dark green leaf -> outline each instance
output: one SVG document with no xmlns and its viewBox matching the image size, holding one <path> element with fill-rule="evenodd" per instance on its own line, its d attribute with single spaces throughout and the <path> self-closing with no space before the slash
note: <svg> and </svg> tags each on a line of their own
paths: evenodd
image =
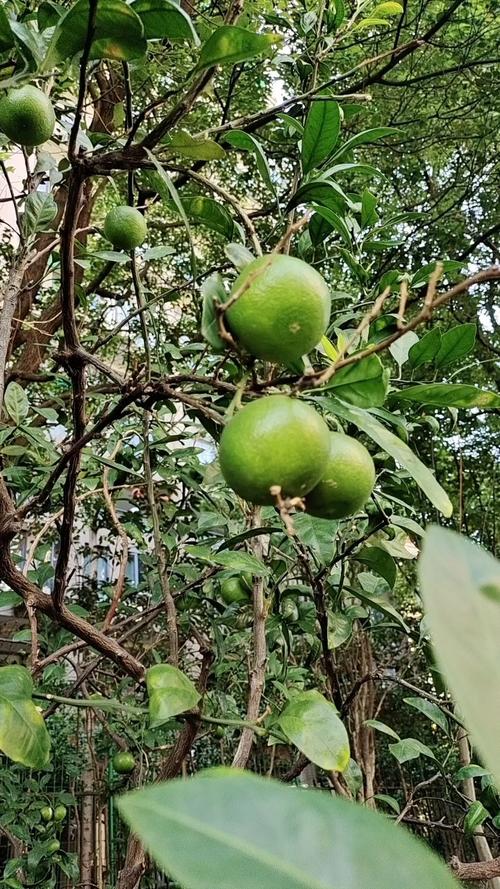
<svg viewBox="0 0 500 889">
<path fill-rule="evenodd" d="M 414 275 L 411 281 L 411 287 L 413 288 L 425 285 L 429 280 L 436 267 L 436 262 L 433 262 L 419 269 Z M 463 262 L 452 260 L 445 260 L 440 262 L 444 275 L 453 276 L 458 272 L 465 266 Z"/>
<path fill-rule="evenodd" d="M 412 697 L 403 699 L 405 703 L 422 713 L 432 722 L 441 727 L 447 735 L 449 732 L 449 727 L 448 720 L 446 716 L 437 704 L 420 697 Z"/>
<path fill-rule="evenodd" d="M 386 818 L 363 807 L 326 794 L 303 791 L 245 772 L 227 769 L 208 770 L 194 778 L 153 785 L 126 795 L 118 801 L 119 809 L 135 834 L 140 837 L 159 865 L 187 889 L 310 889 L 437 889 L 459 889 L 445 864 L 405 831 L 389 823 Z"/>
<path fill-rule="evenodd" d="M 143 35 L 143 26 L 141 20 L 132 7 L 122 0 L 100 0 L 97 11 L 94 36 L 90 57 L 95 59 L 106 58 L 124 61 L 142 57 L 148 48 Z M 89 16 L 89 0 L 77 0 L 60 21 L 56 28 L 45 64 L 47 70 L 58 60 L 70 59 L 83 50 L 87 35 Z"/>
<path fill-rule="evenodd" d="M 393 738 L 398 741 L 400 740 L 399 735 L 391 728 L 384 723 L 374 719 L 365 720 L 363 724 L 374 729 Z"/>
<path fill-rule="evenodd" d="M 414 386 L 391 393 L 391 398 L 438 406 L 461 408 L 470 408 L 474 407 L 495 408 L 500 407 L 500 395 L 492 391 L 482 390 L 470 385 L 462 384 L 433 383 Z"/>
<path fill-rule="evenodd" d="M 200 42 L 198 36 L 190 18 L 187 14 L 175 0 L 135 0 L 131 4 L 131 8 L 141 18 L 144 29 L 144 36 L 148 39 L 154 39 L 167 38 L 171 40 L 187 40 L 192 41 L 198 46 Z"/>
<path fill-rule="evenodd" d="M 278 35 L 269 33 L 263 34 L 258 34 L 237 26 L 225 25 L 215 30 L 202 47 L 197 66 L 198 70 L 221 64 L 233 64 L 263 55 L 275 44 L 281 39 Z"/>
<path fill-rule="evenodd" d="M 347 202 L 347 198 L 341 187 L 331 181 L 317 180 L 302 185 L 295 193 L 287 205 L 287 212 L 300 204 L 313 203 L 330 209 L 337 213 L 343 213 Z"/>
<path fill-rule="evenodd" d="M 54 219 L 57 213 L 57 207 L 51 194 L 46 192 L 34 192 L 28 196 L 25 203 L 25 207 L 22 219 L 22 227 L 24 236 L 29 237 L 42 230 L 46 229 Z"/>
<path fill-rule="evenodd" d="M 224 140 L 237 149 L 251 152 L 255 157 L 257 168 L 261 177 L 272 193 L 276 195 L 275 187 L 272 181 L 269 165 L 264 151 L 260 142 L 252 135 L 242 130 L 232 130 L 225 135 Z"/>
<path fill-rule="evenodd" d="M 316 212 L 318 214 L 329 223 L 330 228 L 338 232 L 348 247 L 352 247 L 352 237 L 348 227 L 340 215 L 328 207 L 324 207 L 320 205 L 313 204 L 312 205 Z"/>
<path fill-rule="evenodd" d="M 14 41 L 8 17 L 2 5 L 0 8 L 0 53 L 10 48 L 14 45 Z"/>
<path fill-rule="evenodd" d="M 304 127 L 301 156 L 303 172 L 307 173 L 325 161 L 335 148 L 340 132 L 340 108 L 337 102 L 319 99 L 311 102 Z"/>
<path fill-rule="evenodd" d="M 377 198 L 369 191 L 365 189 L 362 194 L 361 221 L 361 225 L 363 228 L 374 225 L 380 217 L 376 211 Z"/>
<path fill-rule="evenodd" d="M 10 417 L 18 427 L 27 416 L 29 409 L 29 401 L 25 389 L 15 382 L 11 382 L 5 391 L 4 404 L 5 409 Z"/>
<path fill-rule="evenodd" d="M 476 323 L 466 323 L 454 327 L 446 332 L 442 335 L 440 348 L 435 359 L 436 366 L 442 367 L 452 363 L 457 360 L 466 356 L 474 349 L 477 328 Z"/>
<path fill-rule="evenodd" d="M 26 668 L 18 665 L 0 667 L 0 749 L 12 760 L 31 768 L 39 769 L 48 765 L 50 749 L 50 738 L 42 716 L 32 701 L 33 684 L 30 674 Z"/>
<path fill-rule="evenodd" d="M 408 355 L 408 361 L 412 369 L 416 369 L 423 365 L 431 362 L 437 354 L 441 345 L 441 333 L 438 327 L 433 327 L 417 342 L 410 348 Z"/>
<path fill-rule="evenodd" d="M 147 154 L 156 169 L 155 183 L 159 193 L 166 202 L 171 202 L 183 221 L 189 241 L 191 256 L 191 267 L 194 278 L 196 275 L 196 260 L 190 227 L 183 201 L 182 201 L 172 180 L 168 173 L 151 152 L 147 150 Z"/>
<path fill-rule="evenodd" d="M 335 414 L 354 424 L 370 437 L 410 474 L 431 501 L 447 518 L 452 514 L 453 508 L 451 502 L 431 471 L 418 458 L 407 445 L 380 423 L 369 413 L 358 408 L 348 406 L 339 402 L 320 397 L 321 403 Z"/>
<path fill-rule="evenodd" d="M 146 671 L 146 682 L 149 700 L 150 727 L 154 728 L 163 724 L 173 717 L 195 707 L 201 696 L 189 678 L 177 668 L 168 664 L 157 664 Z"/>
<path fill-rule="evenodd" d="M 227 155 L 222 147 L 215 141 L 207 138 L 195 138 L 186 130 L 182 130 L 172 135 L 165 144 L 166 149 L 174 155 L 178 155 L 199 160 L 214 160 L 223 158 Z"/>
<path fill-rule="evenodd" d="M 378 793 L 373 796 L 377 801 L 382 802 L 389 806 L 396 814 L 400 814 L 400 806 L 397 800 L 393 797 L 389 795 L 381 793 Z"/>
<path fill-rule="evenodd" d="M 289 702 L 279 717 L 278 723 L 285 735 L 309 760 L 324 769 L 343 772 L 350 760 L 349 743 L 346 730 L 333 704 L 329 702 L 315 689 L 296 694 Z"/>
<path fill-rule="evenodd" d="M 202 308 L 201 331 L 203 336 L 216 352 L 223 352 L 225 349 L 225 344 L 220 335 L 218 319 L 215 307 L 215 303 L 224 303 L 226 295 L 221 277 L 219 273 L 215 273 L 203 281 L 201 288 L 202 302 Z"/>
<path fill-rule="evenodd" d="M 400 132 L 399 129 L 392 127 L 377 127 L 359 133 L 347 140 L 334 155 L 333 158 L 336 160 L 342 156 L 360 145 L 372 143 L 386 137 Z"/>
<path fill-rule="evenodd" d="M 490 817 L 490 814 L 480 801 L 474 801 L 470 806 L 465 817 L 463 826 L 466 833 L 474 833 L 479 826 Z"/>
<path fill-rule="evenodd" d="M 396 579 L 397 571 L 397 567 L 391 555 L 385 550 L 379 547 L 366 545 L 353 555 L 357 561 L 368 566 L 373 571 L 385 579 L 391 588 L 393 587 Z"/>
<path fill-rule="evenodd" d="M 329 390 L 335 390 L 335 394 L 344 400 L 358 407 L 365 408 L 380 406 L 384 403 L 388 386 L 388 380 L 382 364 L 377 355 L 371 355 L 354 364 L 338 369 L 322 391 Z"/>
<path fill-rule="evenodd" d="M 335 538 L 337 526 L 337 522 L 330 520 L 312 516 L 306 513 L 297 513 L 293 518 L 294 528 L 302 544 L 312 551 L 322 564 L 328 564 L 333 557 Z"/>
<path fill-rule="evenodd" d="M 426 608 L 426 616 L 440 666 L 468 726 L 472 731 L 474 743 L 500 788 L 500 735 L 498 728 L 500 677 L 500 661 L 498 657 L 498 642 L 500 635 L 500 563 L 476 544 L 447 529 L 432 526 L 427 532 L 419 565 L 421 587 Z M 498 598 L 491 597 L 490 590 L 497 590 Z"/>
<path fill-rule="evenodd" d="M 190 555 L 212 565 L 214 564 L 223 567 L 230 568 L 236 572 L 248 572 L 257 576 L 267 576 L 270 570 L 258 559 L 254 556 L 250 554 L 238 551 L 205 552 L 201 552 L 199 547 L 192 545 L 187 545 L 185 548 Z"/>
</svg>

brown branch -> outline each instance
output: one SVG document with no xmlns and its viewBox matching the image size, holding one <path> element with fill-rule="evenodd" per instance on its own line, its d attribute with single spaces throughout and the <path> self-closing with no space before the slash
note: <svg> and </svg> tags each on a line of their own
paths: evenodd
<svg viewBox="0 0 500 889">
<path fill-rule="evenodd" d="M 466 863 L 460 861 L 457 857 L 453 857 L 449 864 L 454 875 L 460 880 L 464 882 L 485 882 L 500 877 L 500 856 L 489 861 Z"/>
</svg>

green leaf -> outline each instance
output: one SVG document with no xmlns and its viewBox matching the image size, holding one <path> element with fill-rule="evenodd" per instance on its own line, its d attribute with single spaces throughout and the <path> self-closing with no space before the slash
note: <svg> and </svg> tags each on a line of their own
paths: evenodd
<svg viewBox="0 0 500 889">
<path fill-rule="evenodd" d="M 316 204 L 312 204 L 313 208 L 319 216 L 329 223 L 330 228 L 338 232 L 348 247 L 352 247 L 352 237 L 348 227 L 342 217 L 333 210 L 328 207 L 324 207 Z"/>
<path fill-rule="evenodd" d="M 375 224 L 380 217 L 376 211 L 377 198 L 369 191 L 365 189 L 362 194 L 361 217 L 361 226 L 363 227 L 371 226 Z M 351 166 L 355 167 L 358 166 L 354 164 Z"/>
<path fill-rule="evenodd" d="M 437 262 L 433 262 L 418 270 L 413 276 L 411 282 L 411 287 L 414 288 L 425 285 L 429 280 L 436 267 Z M 464 263 L 459 261 L 451 260 L 441 260 L 440 264 L 443 270 L 443 274 L 449 276 L 453 276 L 464 267 Z"/>
<path fill-rule="evenodd" d="M 304 126 L 301 154 L 303 172 L 306 173 L 318 166 L 329 157 L 336 145 L 340 132 L 340 107 L 338 103 L 324 99 L 319 99 L 311 102 Z"/>
<path fill-rule="evenodd" d="M 391 399 L 404 400 L 430 405 L 463 408 L 481 407 L 488 408 L 500 408 L 500 395 L 492 391 L 479 389 L 470 385 L 462 384 L 433 383 L 414 386 L 391 393 Z"/>
<path fill-rule="evenodd" d="M 391 555 L 385 550 L 379 547 L 370 545 L 362 547 L 353 557 L 356 561 L 369 566 L 370 569 L 385 579 L 391 588 L 393 587 L 396 579 L 397 571 L 397 567 Z"/>
<path fill-rule="evenodd" d="M 422 755 L 435 760 L 435 756 L 432 750 L 418 740 L 413 738 L 405 738 L 394 744 L 389 745 L 389 750 L 394 757 L 402 764 L 408 761 L 418 758 Z"/>
<path fill-rule="evenodd" d="M 266 576 L 270 573 L 268 568 L 258 559 L 254 556 L 244 552 L 229 551 L 211 552 L 200 552 L 200 548 L 195 545 L 187 545 L 185 549 L 187 553 L 196 558 L 211 565 L 215 564 L 225 568 L 229 568 L 237 572 L 248 572 L 258 576 Z"/>
<path fill-rule="evenodd" d="M 382 448 L 393 457 L 393 459 L 407 471 L 438 510 L 446 517 L 451 516 L 453 509 L 451 502 L 433 474 L 405 444 L 367 412 L 326 398 L 319 398 L 320 402 L 333 413 L 342 417 L 355 425 L 371 438 Z"/>
<path fill-rule="evenodd" d="M 391 619 L 396 621 L 407 633 L 410 633 L 410 629 L 395 607 L 382 595 L 377 594 L 366 589 L 362 585 L 364 579 L 361 573 L 357 578 L 361 588 L 357 587 L 354 591 L 355 596 L 367 605 L 375 609 Z M 365 577 L 370 578 L 373 576 L 368 574 Z"/>
<path fill-rule="evenodd" d="M 34 769 L 44 768 L 48 763 L 50 751 L 50 738 L 41 714 L 32 701 L 33 684 L 30 674 L 26 668 L 18 665 L 0 667 L 0 750 L 12 760 Z"/>
<path fill-rule="evenodd" d="M 143 57 L 148 46 L 144 38 L 142 21 L 130 5 L 122 0 L 100 0 L 97 11 L 94 36 L 90 55 L 91 59 L 107 58 L 122 61 Z M 86 41 L 89 17 L 89 0 L 77 0 L 60 21 L 55 30 L 44 67 L 46 71 L 58 60 L 70 59 L 83 50 Z"/>
<path fill-rule="evenodd" d="M 447 717 L 437 704 L 420 697 L 411 697 L 403 699 L 405 703 L 422 713 L 432 722 L 440 726 L 445 733 L 449 735 L 449 725 Z"/>
<path fill-rule="evenodd" d="M 144 29 L 144 35 L 146 39 L 157 39 L 166 38 L 170 40 L 186 40 L 193 41 L 196 45 L 200 45 L 200 40 L 189 16 L 175 0 L 135 0 L 130 5 L 133 10 L 141 19 Z"/>
<path fill-rule="evenodd" d="M 383 733 L 384 734 L 388 735 L 398 741 L 400 740 L 399 735 L 391 728 L 385 724 L 375 719 L 368 719 L 370 720 L 365 720 L 364 725 L 365 725 Z"/>
<path fill-rule="evenodd" d="M 260 142 L 252 135 L 242 130 L 233 130 L 224 135 L 224 141 L 236 148 L 240 150 L 251 152 L 255 157 L 257 168 L 262 179 L 272 193 L 276 195 L 275 187 L 272 181 L 269 165 L 264 151 Z"/>
<path fill-rule="evenodd" d="M 490 814 L 480 801 L 474 801 L 470 806 L 464 819 L 463 825 L 465 833 L 474 833 L 479 826 L 490 817 Z"/>
<path fill-rule="evenodd" d="M 215 303 L 223 303 L 226 296 L 221 277 L 219 273 L 215 273 L 206 279 L 201 285 L 202 305 L 201 331 L 203 336 L 216 352 L 223 352 L 225 349 L 225 344 L 220 335 L 219 330 L 219 325 L 215 307 Z"/>
<path fill-rule="evenodd" d="M 225 25 L 213 32 L 206 42 L 202 46 L 197 66 L 198 70 L 221 64 L 233 64 L 260 56 L 268 52 L 271 47 L 282 39 L 274 33 L 258 34 L 237 26 Z"/>
<path fill-rule="evenodd" d="M 500 734 L 498 730 L 498 714 L 500 706 L 500 661 L 498 657 L 498 641 L 500 637 L 500 563 L 476 544 L 447 529 L 432 526 L 427 532 L 419 565 L 420 583 L 426 608 L 426 615 L 438 661 L 466 722 L 472 733 L 475 746 L 500 787 Z"/>
<path fill-rule="evenodd" d="M 184 205 L 171 178 L 160 162 L 156 158 L 153 153 L 146 149 L 146 152 L 156 170 L 156 174 L 154 179 L 157 190 L 166 202 L 171 202 L 179 214 L 184 224 L 189 241 L 191 257 L 191 268 L 194 278 L 196 274 L 197 267 L 191 230 Z"/>
<path fill-rule="evenodd" d="M 439 351 L 441 344 L 441 333 L 438 327 L 433 327 L 417 342 L 410 348 L 408 355 L 408 362 L 413 370 L 432 361 Z"/>
<path fill-rule="evenodd" d="M 393 343 L 389 348 L 390 353 L 400 368 L 408 361 L 409 353 L 411 349 L 418 341 L 418 335 L 413 331 L 409 331 Z"/>
<path fill-rule="evenodd" d="M 343 612 L 336 612 L 329 615 L 328 626 L 328 645 L 332 650 L 344 644 L 351 637 L 353 621 L 351 617 Z"/>
<path fill-rule="evenodd" d="M 168 664 L 157 664 L 146 671 L 146 682 L 149 700 L 150 727 L 154 728 L 163 724 L 173 717 L 189 710 L 196 706 L 201 696 L 189 678 L 177 668 Z"/>
<path fill-rule="evenodd" d="M 368 17 L 360 20 L 354 25 L 353 30 L 354 31 L 367 29 L 382 25 L 388 26 L 388 24 L 385 18 Z"/>
<path fill-rule="evenodd" d="M 118 800 L 119 810 L 133 831 L 144 843 L 160 867 L 187 889 L 316 889 L 416 889 L 459 889 L 445 864 L 406 831 L 388 822 L 387 818 L 363 807 L 326 794 L 303 791 L 239 770 L 211 769 L 193 778 L 152 785 L 125 795 Z"/>
<path fill-rule="evenodd" d="M 7 608 L 14 606 L 19 606 L 22 602 L 22 598 L 17 594 L 12 591 L 6 590 L 4 591 L 0 591 L 0 609 Z"/>
<path fill-rule="evenodd" d="M 171 136 L 168 141 L 164 143 L 167 150 L 174 155 L 180 155 L 198 160 L 213 160 L 225 158 L 226 153 L 222 147 L 215 141 L 207 138 L 195 138 L 186 130 L 181 130 Z"/>
<path fill-rule="evenodd" d="M 286 208 L 288 212 L 295 207 L 301 204 L 316 204 L 331 209 L 335 214 L 343 213 L 347 202 L 347 197 L 341 187 L 332 181 L 317 180 L 306 183 L 299 187 L 290 200 Z"/>
<path fill-rule="evenodd" d="M 378 127 L 363 131 L 355 135 L 346 141 L 334 155 L 333 158 L 336 160 L 348 152 L 361 145 L 368 144 L 378 141 L 388 136 L 402 132 L 398 129 L 393 127 Z"/>
<path fill-rule="evenodd" d="M 8 414 L 15 424 L 19 426 L 27 416 L 29 409 L 29 401 L 25 389 L 15 382 L 11 382 L 7 387 L 4 398 L 4 406 Z"/>
<path fill-rule="evenodd" d="M 182 194 L 182 204 L 188 218 L 206 226 L 229 240 L 233 239 L 239 234 L 239 230 L 231 216 L 224 206 L 212 198 L 207 197 L 200 195 L 186 195 Z"/>
<path fill-rule="evenodd" d="M 477 329 L 476 323 L 466 323 L 454 327 L 446 332 L 442 335 L 440 348 L 436 356 L 435 361 L 437 367 L 442 367 L 452 363 L 457 360 L 466 356 L 474 349 Z"/>
<path fill-rule="evenodd" d="M 29 237 L 33 235 L 37 232 L 46 229 L 54 219 L 57 213 L 57 207 L 51 193 L 45 192 L 34 192 L 27 197 L 24 212 L 22 218 L 22 229 L 25 237 Z"/>
<path fill-rule="evenodd" d="M 373 16 L 387 16 L 400 15 L 404 12 L 404 8 L 400 3 L 395 0 L 385 0 L 385 2 L 379 3 L 372 11 Z"/>
<path fill-rule="evenodd" d="M 335 706 L 324 698 L 317 690 L 310 690 L 295 695 L 289 702 L 278 719 L 278 723 L 287 738 L 312 762 L 324 769 L 342 772 L 347 767 L 350 758 L 349 743 L 346 730 L 338 715 Z"/>
<path fill-rule="evenodd" d="M 362 408 L 366 408 L 380 406 L 384 403 L 388 386 L 388 380 L 381 362 L 377 355 L 367 357 L 356 363 L 339 369 L 322 389 L 321 391 L 334 390 L 334 394 L 353 405 Z"/>
<path fill-rule="evenodd" d="M 333 556 L 337 522 L 328 519 L 312 516 L 307 513 L 300 512 L 293 516 L 294 527 L 298 537 L 302 544 L 310 550 L 319 559 L 322 564 L 327 564 L 332 560 Z"/>
<path fill-rule="evenodd" d="M 455 781 L 461 782 L 472 778 L 488 776 L 491 774 L 487 769 L 475 764 L 470 764 L 459 769 L 455 776 Z"/>
<path fill-rule="evenodd" d="M 0 8 L 0 53 L 10 48 L 15 44 L 8 17 L 2 5 Z"/>
<path fill-rule="evenodd" d="M 373 796 L 377 801 L 382 802 L 389 806 L 396 814 L 400 814 L 400 806 L 397 800 L 393 797 L 389 795 L 381 793 L 378 793 Z"/>
</svg>

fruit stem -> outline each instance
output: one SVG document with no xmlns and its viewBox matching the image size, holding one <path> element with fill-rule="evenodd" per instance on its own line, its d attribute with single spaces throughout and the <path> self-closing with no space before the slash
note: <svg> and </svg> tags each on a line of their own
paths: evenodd
<svg viewBox="0 0 500 889">
<path fill-rule="evenodd" d="M 237 719 L 229 719 L 221 717 L 213 717 L 202 715 L 201 717 L 202 721 L 216 724 L 240 727 L 249 728 L 260 736 L 267 736 L 267 731 L 260 726 L 253 722 Z"/>
</svg>

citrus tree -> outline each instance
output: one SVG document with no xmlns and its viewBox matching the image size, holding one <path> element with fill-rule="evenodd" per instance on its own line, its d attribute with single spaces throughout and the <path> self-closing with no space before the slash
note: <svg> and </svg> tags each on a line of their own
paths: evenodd
<svg viewBox="0 0 500 889">
<path fill-rule="evenodd" d="M 0 9 L 0 120 L 3 217 L 0 322 L 0 606 L 22 609 L 28 624 L 15 638 L 25 659 L 0 667 L 0 749 L 9 762 L 0 778 L 11 803 L 0 829 L 12 848 L 2 885 L 56 885 L 60 874 L 87 888 L 99 881 L 93 787 L 107 800 L 127 787 L 151 785 L 123 797 L 118 808 L 132 829 L 120 870 L 107 884 L 132 889 L 151 876 L 147 852 L 184 887 L 298 887 L 432 889 L 457 885 L 455 879 L 496 879 L 500 867 L 492 855 L 500 807 L 494 786 L 499 763 L 484 676 L 493 677 L 499 569 L 478 549 L 428 522 L 448 524 L 493 548 L 495 431 L 500 399 L 495 391 L 494 286 L 499 276 L 491 195 L 480 184 L 491 171 L 491 138 L 480 110 L 470 126 L 481 126 L 465 192 L 455 167 L 471 136 L 461 123 L 462 88 L 433 90 L 424 123 L 417 117 L 421 85 L 477 68 L 471 94 L 483 94 L 483 70 L 491 65 L 488 15 L 462 1 L 412 10 L 396 2 L 195 3 L 170 0 L 82 0 L 34 5 L 11 0 Z M 445 865 L 387 819 L 410 824 L 430 782 L 458 806 L 461 833 L 471 837 L 479 862 Z M 63 847 L 60 837 L 82 785 L 80 862 Z M 331 794 L 294 792 L 282 785 L 299 779 L 329 788 Z M 50 790 L 49 774 L 60 768 L 69 787 Z M 413 564 L 426 537 L 419 583 Z M 443 618 L 457 592 L 456 622 Z M 421 588 L 428 599 L 430 623 L 422 619 Z M 281 784 L 246 774 L 264 770 Z M 472 757 L 465 725 L 476 732 Z M 457 713 L 445 677 L 464 710 Z M 391 89 L 406 97 L 395 110 Z M 475 464 L 470 493 L 466 468 Z M 171 780 L 198 771 L 190 782 Z"/>
</svg>

